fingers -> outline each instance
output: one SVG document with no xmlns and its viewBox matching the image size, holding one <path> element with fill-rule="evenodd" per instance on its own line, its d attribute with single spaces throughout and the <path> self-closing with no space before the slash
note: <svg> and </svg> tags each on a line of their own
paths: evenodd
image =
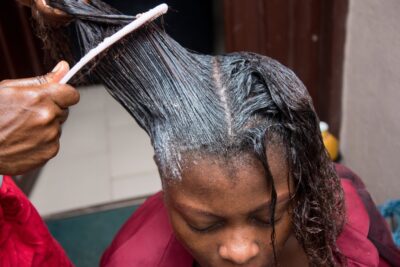
<svg viewBox="0 0 400 267">
<path fill-rule="evenodd" d="M 71 86 L 67 85 L 53 84 L 47 88 L 47 93 L 50 97 L 60 108 L 64 109 L 69 107 L 78 103 L 80 98 L 79 92 Z"/>
<path fill-rule="evenodd" d="M 35 95 L 40 95 L 39 99 L 44 96 L 45 97 L 50 97 L 50 99 L 58 105 L 61 109 L 65 109 L 79 102 L 80 97 L 78 91 L 69 85 L 59 84 L 58 83 L 66 74 L 69 70 L 69 66 L 67 62 L 63 61 L 60 61 L 53 70 L 53 71 L 43 76 L 39 76 L 31 78 L 20 79 L 10 80 L 5 80 L 0 83 L 0 88 L 9 87 L 13 87 L 17 90 L 26 90 L 35 91 Z"/>
<path fill-rule="evenodd" d="M 47 16 L 56 16 L 54 17 L 61 16 L 67 16 L 67 14 L 58 9 L 53 8 L 48 5 L 45 0 L 35 0 L 35 3 L 38 10 L 40 12 L 44 15 Z"/>
<path fill-rule="evenodd" d="M 26 87 L 37 86 L 43 84 L 50 83 L 54 82 L 55 83 L 59 82 L 66 74 L 69 70 L 69 66 L 67 62 L 65 61 L 60 61 L 51 72 L 45 75 L 29 78 L 18 79 L 8 80 L 4 80 L 0 83 L 0 87 Z"/>
<path fill-rule="evenodd" d="M 35 76 L 37 77 L 28 78 L 16 79 L 8 80 L 4 80 L 0 82 L 0 88 L 5 87 L 27 87 L 36 86 L 42 84 L 47 83 L 47 79 L 46 76 Z"/>
<path fill-rule="evenodd" d="M 69 70 L 69 66 L 67 62 L 65 61 L 60 61 L 49 74 L 46 75 L 46 79 L 48 82 L 52 82 L 57 83 L 66 75 Z"/>
<path fill-rule="evenodd" d="M 77 90 L 72 87 L 68 85 L 53 84 L 52 86 L 48 87 L 47 91 L 51 98 L 57 105 L 63 109 L 67 108 L 72 105 L 74 105 L 79 102 L 80 96 Z M 53 83 L 59 82 L 66 74 L 69 70 L 69 66 L 67 62 L 61 60 L 54 69 L 49 75 L 48 80 Z"/>
<path fill-rule="evenodd" d="M 67 108 L 61 108 L 53 102 L 52 104 L 42 108 L 40 112 L 40 116 L 39 123 L 42 125 L 51 125 L 55 123 L 59 125 L 63 124 L 67 119 L 69 115 L 69 109 Z"/>
<path fill-rule="evenodd" d="M 67 108 L 63 109 L 62 110 L 62 111 L 60 115 L 59 116 L 59 120 L 60 124 L 62 124 L 67 120 L 69 113 L 69 109 Z"/>
<path fill-rule="evenodd" d="M 38 19 L 44 18 L 46 21 L 51 23 L 56 26 L 57 25 L 62 25 L 67 23 L 72 19 L 69 15 L 62 11 L 58 9 L 53 8 L 47 4 L 45 0 L 34 0 L 35 4 L 32 9 L 36 9 L 36 13 L 35 11 L 34 14 Z"/>
</svg>

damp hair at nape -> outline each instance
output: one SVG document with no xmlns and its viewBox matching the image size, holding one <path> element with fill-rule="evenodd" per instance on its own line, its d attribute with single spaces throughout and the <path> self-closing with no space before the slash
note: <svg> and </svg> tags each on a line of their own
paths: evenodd
<svg viewBox="0 0 400 267">
<path fill-rule="evenodd" d="M 275 210 L 276 196 L 273 179 L 270 174 L 266 150 L 273 137 L 278 137 L 284 147 L 294 188 L 292 205 L 293 213 L 293 226 L 296 237 L 303 247 L 312 266 L 334 266 L 345 262 L 336 245 L 336 239 L 342 227 L 344 214 L 343 195 L 339 180 L 325 151 L 319 129 L 319 120 L 314 110 L 310 96 L 302 83 L 292 71 L 271 58 L 252 53 L 245 52 L 214 56 L 197 54 L 182 47 L 167 34 L 162 27 L 153 22 L 132 33 L 99 56 L 94 63 L 82 71 L 81 76 L 74 82 L 80 82 L 84 79 L 104 84 L 109 92 L 127 111 L 150 136 L 161 175 L 170 179 L 180 179 L 182 157 L 188 153 L 226 157 L 242 152 L 251 153 L 262 162 L 267 174 L 266 178 L 271 185 L 271 209 Z M 55 59 L 66 58 L 73 62 L 78 56 L 73 53 L 84 54 L 104 39 L 135 18 L 124 15 L 98 0 L 91 0 L 88 5 L 82 0 L 48 0 L 49 5 L 62 10 L 71 16 L 73 20 L 69 27 L 53 29 L 39 21 L 39 33 Z M 78 39 L 78 46 L 70 47 L 71 42 L 66 41 L 73 35 Z M 272 242 L 275 235 L 273 225 Z"/>
</svg>

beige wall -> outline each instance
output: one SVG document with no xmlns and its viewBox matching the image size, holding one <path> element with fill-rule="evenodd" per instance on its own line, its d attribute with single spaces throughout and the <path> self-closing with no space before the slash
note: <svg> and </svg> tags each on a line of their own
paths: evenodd
<svg viewBox="0 0 400 267">
<path fill-rule="evenodd" d="M 400 0 L 350 0 L 346 42 L 343 93 L 343 115 L 341 137 L 341 148 L 345 164 L 358 173 L 363 179 L 376 202 L 381 203 L 389 198 L 400 198 Z"/>
</svg>

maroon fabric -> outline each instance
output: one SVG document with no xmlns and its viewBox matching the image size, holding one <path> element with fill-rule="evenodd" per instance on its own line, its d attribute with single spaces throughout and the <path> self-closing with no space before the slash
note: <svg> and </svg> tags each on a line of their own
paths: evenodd
<svg viewBox="0 0 400 267">
<path fill-rule="evenodd" d="M 101 267 L 150 267 L 154 266 L 167 267 L 191 267 L 193 263 L 193 258 L 177 240 L 169 223 L 168 216 L 163 201 L 162 193 L 160 192 L 147 200 L 131 217 L 119 232 L 110 246 L 103 255 L 101 262 Z M 53 239 L 44 223 L 35 209 L 26 197 L 16 186 L 10 178 L 6 176 L 0 189 L 0 267 L 72 267 L 73 265 L 57 242 Z M 375 267 L 400 266 L 396 258 L 385 258 L 378 246 L 374 245 L 377 239 L 381 241 L 380 246 L 384 248 L 387 244 L 382 236 L 374 236 L 376 232 L 385 234 L 385 224 L 376 226 L 375 223 L 381 223 L 380 219 L 374 218 L 370 221 L 372 207 L 366 206 L 364 199 L 359 197 L 361 191 L 367 193 L 365 188 L 347 178 L 342 180 L 342 186 L 345 193 L 347 220 L 343 231 L 338 239 L 338 245 L 348 260 L 348 267 Z M 338 174 L 355 175 L 343 167 L 337 166 Z M 392 254 L 397 256 L 398 250 L 393 249 Z M 372 235 L 372 242 L 367 238 Z"/>
<path fill-rule="evenodd" d="M 343 189 L 345 194 L 346 215 L 346 223 L 344 228 L 337 240 L 337 244 L 343 254 L 347 258 L 348 266 L 372 266 L 379 266 L 379 255 L 377 250 L 373 243 L 369 241 L 367 237 L 369 229 L 369 220 L 367 211 L 366 211 L 360 198 L 358 197 L 357 192 L 350 181 L 346 180 L 341 180 Z"/>
<path fill-rule="evenodd" d="M 351 181 L 353 186 L 361 200 L 368 214 L 370 221 L 370 226 L 368 232 L 368 238 L 375 246 L 378 250 L 381 258 L 382 266 L 400 266 L 400 250 L 396 246 L 393 240 L 388 226 L 385 220 L 381 215 L 377 209 L 376 206 L 361 179 L 353 172 L 348 168 L 340 164 L 336 164 L 335 167 L 336 171 L 341 179 Z"/>
<path fill-rule="evenodd" d="M 191 256 L 180 244 L 176 239 L 169 223 L 167 213 L 163 203 L 162 192 L 159 193 L 149 198 L 128 220 L 121 229 L 110 246 L 103 255 L 100 266 L 114 267 L 133 266 L 146 266 L 175 267 L 192 266 L 193 260 Z"/>
<path fill-rule="evenodd" d="M 192 257 L 179 242 L 175 239 L 163 202 L 162 193 L 158 193 L 152 197 L 142 205 L 140 209 L 135 212 L 119 232 L 112 243 L 103 256 L 101 263 L 101 267 L 119 267 L 138 266 L 132 263 L 147 263 L 141 266 L 158 266 L 191 267 L 193 263 Z M 342 184 L 345 195 L 347 218 L 344 229 L 338 239 L 338 245 L 341 250 L 348 260 L 348 266 L 353 267 L 385 267 L 391 265 L 386 265 L 384 260 L 380 259 L 378 251 L 372 242 L 368 239 L 368 235 L 370 224 L 368 213 L 364 205 L 351 181 L 342 179 Z"/>
<path fill-rule="evenodd" d="M 35 209 L 26 197 L 14 183 L 10 177 L 4 176 L 3 184 L 0 189 L 0 267 L 72 267 L 73 265 L 68 258 L 63 250 L 50 234 L 45 224 Z"/>
</svg>

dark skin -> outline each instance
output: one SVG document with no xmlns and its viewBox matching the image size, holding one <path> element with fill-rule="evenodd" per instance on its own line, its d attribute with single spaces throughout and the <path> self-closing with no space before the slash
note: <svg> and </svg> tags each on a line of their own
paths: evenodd
<svg viewBox="0 0 400 267">
<path fill-rule="evenodd" d="M 43 20 L 47 23 L 52 25 L 53 26 L 60 26 L 64 25 L 70 21 L 70 17 L 66 14 L 60 10 L 50 7 L 45 0 L 18 0 L 16 1 L 23 5 L 29 7 L 32 9 L 32 13 L 35 18 L 36 19 Z"/>
<path fill-rule="evenodd" d="M 47 24 L 51 25 L 52 27 L 63 26 L 71 21 L 71 17 L 67 14 L 60 10 L 49 6 L 46 0 L 17 0 L 17 2 L 32 9 L 32 14 L 36 20 L 43 20 Z M 89 3 L 90 0 L 86 0 L 83 2 Z"/>
<path fill-rule="evenodd" d="M 224 160 L 211 157 L 189 161 L 185 163 L 181 181 L 164 180 L 165 203 L 169 214 L 171 223 L 177 237 L 193 256 L 196 261 L 194 266 L 211 267 L 237 266 L 250 267 L 264 267 L 273 266 L 273 252 L 271 244 L 270 197 L 270 186 L 267 182 L 262 164 L 254 156 L 244 154 Z M 281 149 L 277 147 L 269 149 L 268 154 L 270 170 L 274 179 L 277 195 L 277 203 L 275 217 L 275 248 L 280 266 L 308 266 L 306 255 L 294 236 L 291 224 L 290 199 L 288 178 L 289 176 L 287 164 Z"/>
<path fill-rule="evenodd" d="M 43 76 L 10 80 L 4 80 L 0 82 L 0 174 L 16 175 L 24 173 L 44 164 L 58 153 L 59 147 L 59 140 L 61 133 L 61 126 L 66 120 L 68 116 L 68 108 L 79 101 L 79 92 L 69 85 L 62 85 L 58 83 L 68 71 L 69 67 L 67 62 L 61 61 L 53 71 Z M 69 17 L 61 11 L 48 6 L 45 0 L 19 0 L 18 2 L 31 8 L 35 19 L 54 25 L 63 25 L 69 21 Z"/>
<path fill-rule="evenodd" d="M 56 69 L 44 76 L 30 78 L 10 80 L 4 80 L 0 82 L 0 174 L 5 174 L 12 175 L 21 174 L 42 165 L 57 154 L 59 147 L 59 140 L 61 133 L 61 126 L 66 120 L 68 116 L 68 108 L 79 101 L 79 92 L 70 86 L 58 84 L 58 81 L 68 72 L 69 68 L 68 64 L 64 60 L 58 64 Z"/>
</svg>

